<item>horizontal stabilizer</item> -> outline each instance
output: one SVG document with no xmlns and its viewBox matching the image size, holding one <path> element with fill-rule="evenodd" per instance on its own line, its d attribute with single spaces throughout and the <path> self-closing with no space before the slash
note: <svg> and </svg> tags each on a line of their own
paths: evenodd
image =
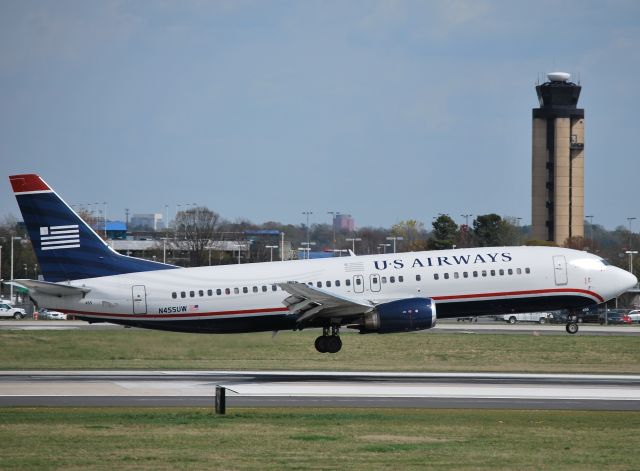
<svg viewBox="0 0 640 471">
<path fill-rule="evenodd" d="M 5 282 L 5 284 L 11 284 L 18 287 L 22 287 L 27 289 L 31 292 L 59 297 L 84 295 L 90 291 L 90 289 L 44 281 L 21 279 L 10 282 Z"/>
</svg>

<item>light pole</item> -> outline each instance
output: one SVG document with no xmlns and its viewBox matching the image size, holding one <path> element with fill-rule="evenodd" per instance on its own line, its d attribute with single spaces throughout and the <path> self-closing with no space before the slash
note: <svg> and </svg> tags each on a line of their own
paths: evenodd
<svg viewBox="0 0 640 471">
<path fill-rule="evenodd" d="M 396 253 L 396 241 L 400 240 L 400 241 L 404 240 L 402 236 L 389 236 L 391 237 L 386 237 L 386 240 L 392 240 L 393 242 L 393 253 Z"/>
<path fill-rule="evenodd" d="M 360 238 L 347 238 L 344 240 L 349 241 L 353 242 L 352 243 L 352 251 L 355 255 L 355 242 L 363 240 Z"/>
<path fill-rule="evenodd" d="M 592 249 L 593 249 L 593 220 L 594 216 L 592 215 L 588 215 L 584 217 L 587 219 L 589 219 L 590 237 Z"/>
<path fill-rule="evenodd" d="M 268 245 L 264 247 L 271 249 L 270 250 L 270 261 L 273 262 L 273 249 L 277 249 L 279 247 L 276 245 Z"/>
<path fill-rule="evenodd" d="M 14 240 L 20 240 L 23 238 L 16 236 L 12 236 L 11 239 L 11 258 L 10 271 L 11 281 L 13 281 L 14 275 Z M 14 283 L 10 284 L 10 295 L 9 299 L 12 303 L 13 301 L 13 284 Z"/>
<path fill-rule="evenodd" d="M 333 239 L 333 249 L 335 252 L 336 244 L 336 219 L 340 212 L 336 211 L 328 211 L 327 214 L 331 214 L 332 215 L 332 219 Z"/>
<path fill-rule="evenodd" d="M 473 214 L 462 214 L 461 217 L 465 218 L 465 224 L 468 228 L 469 222 L 469 217 L 473 216 Z"/>
<path fill-rule="evenodd" d="M 631 250 L 632 246 L 632 234 L 631 225 L 632 221 L 636 219 L 636 217 L 627 217 L 627 219 L 629 223 L 629 250 Z"/>
<path fill-rule="evenodd" d="M 105 241 L 107 238 L 107 202 L 103 202 L 102 204 L 104 205 L 104 215 L 104 235 Z"/>
<path fill-rule="evenodd" d="M 282 261 L 284 261 L 284 255 L 285 251 L 284 246 L 284 241 L 285 233 L 283 232 L 280 233 L 281 238 L 280 253 L 281 262 Z"/>
<path fill-rule="evenodd" d="M 236 248 L 238 249 L 238 264 L 242 263 L 241 262 L 241 251 L 244 247 L 244 245 L 236 244 Z"/>
<path fill-rule="evenodd" d="M 311 211 L 303 211 L 302 214 L 305 215 L 306 215 L 306 241 L 308 245 L 309 243 L 309 216 L 314 213 Z"/>
<path fill-rule="evenodd" d="M 629 270 L 633 275 L 633 255 L 638 253 L 638 251 L 627 250 L 625 253 L 629 254 Z"/>
</svg>

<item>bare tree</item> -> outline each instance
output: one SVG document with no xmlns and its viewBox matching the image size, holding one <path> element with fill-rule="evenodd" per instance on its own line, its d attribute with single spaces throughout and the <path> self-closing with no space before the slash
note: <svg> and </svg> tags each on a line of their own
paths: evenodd
<svg viewBox="0 0 640 471">
<path fill-rule="evenodd" d="M 178 212 L 176 216 L 176 245 L 182 250 L 188 251 L 191 266 L 201 266 L 207 264 L 208 257 L 207 250 L 217 226 L 220 218 L 219 214 L 205 207 L 197 207 L 184 211 Z"/>
</svg>

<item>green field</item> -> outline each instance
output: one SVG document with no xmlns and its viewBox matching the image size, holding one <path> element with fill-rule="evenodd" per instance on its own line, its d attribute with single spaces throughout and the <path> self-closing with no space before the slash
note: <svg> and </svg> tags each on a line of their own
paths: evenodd
<svg viewBox="0 0 640 471">
<path fill-rule="evenodd" d="M 133 469 L 395 469 L 465 469 L 518 470 L 531 469 L 616 470 L 637 469 L 640 456 L 640 413 L 447 410 L 259 409 L 237 409 L 224 416 L 216 416 L 204 409 L 127 409 L 9 408 L 0 410 L 0 469 L 94 469 L 98 470 Z"/>
<path fill-rule="evenodd" d="M 274 337 L 268 333 L 221 335 L 187 334 L 130 329 L 105 330 L 21 331 L 0 331 L 0 370 L 69 369 L 168 369 L 191 370 L 230 369 L 291 370 L 442 371 L 537 372 L 640 373 L 640 336 L 526 335 L 450 333 L 430 333 L 371 335 L 345 334 L 343 350 L 337 354 L 318 354 L 312 345 L 318 331 L 284 332 Z"/>
</svg>

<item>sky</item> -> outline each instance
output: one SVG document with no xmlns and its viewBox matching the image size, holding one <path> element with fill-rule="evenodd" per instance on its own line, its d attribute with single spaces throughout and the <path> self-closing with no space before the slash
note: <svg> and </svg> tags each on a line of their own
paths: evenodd
<svg viewBox="0 0 640 471">
<path fill-rule="evenodd" d="M 235 0 L 127 1 L 3 0 L 0 4 L 0 170 L 0 217 L 20 214 L 6 176 L 19 173 L 38 173 L 71 205 L 106 202 L 108 219 L 124 219 L 125 213 L 175 213 L 178 204 L 193 203 L 206 206 L 230 221 L 305 223 L 304 211 L 313 211 L 309 223 L 331 223 L 330 210 L 353 215 L 358 226 L 388 227 L 405 219 L 417 219 L 429 227 L 434 216 L 445 212 L 462 224 L 462 215 L 495 213 L 531 222 L 531 109 L 538 105 L 534 86 L 551 71 L 566 71 L 583 86 L 579 106 L 585 109 L 585 212 L 606 229 L 628 224 L 627 217 L 639 217 L 633 232 L 640 231 L 640 210 L 638 204 L 640 86 L 640 1 L 486 1 L 482 0 L 418 1 L 301 1 Z"/>
</svg>

